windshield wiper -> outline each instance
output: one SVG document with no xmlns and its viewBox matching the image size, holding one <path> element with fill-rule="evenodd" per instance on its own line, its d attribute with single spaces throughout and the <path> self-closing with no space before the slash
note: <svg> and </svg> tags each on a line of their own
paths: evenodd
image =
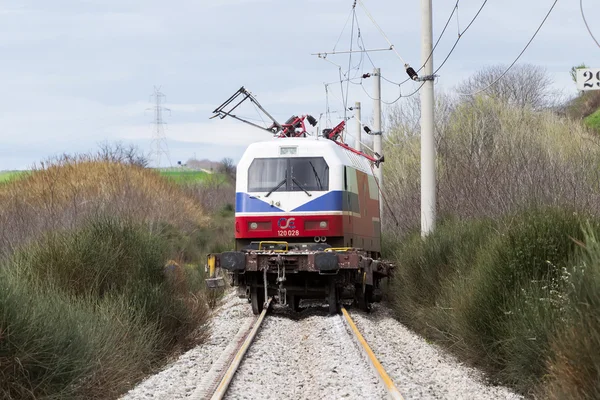
<svg viewBox="0 0 600 400">
<path fill-rule="evenodd" d="M 309 160 L 309 164 L 310 164 L 312 169 L 314 173 L 319 185 L 319 189 L 323 190 L 322 189 L 322 184 L 319 176 L 313 164 Z"/>
<path fill-rule="evenodd" d="M 302 187 L 294 177 L 292 177 L 292 181 L 301 189 L 310 197 L 312 196 L 307 190 Z"/>
<path fill-rule="evenodd" d="M 268 193 L 265 197 L 267 197 L 275 191 L 279 189 L 285 182 L 286 184 L 287 178 L 284 178 L 280 183 L 269 192 Z"/>
</svg>

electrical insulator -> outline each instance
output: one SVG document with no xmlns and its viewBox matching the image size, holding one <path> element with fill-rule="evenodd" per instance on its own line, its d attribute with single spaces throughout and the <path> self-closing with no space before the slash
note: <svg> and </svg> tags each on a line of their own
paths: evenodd
<svg viewBox="0 0 600 400">
<path fill-rule="evenodd" d="M 414 80 L 418 80 L 418 75 L 414 69 L 407 64 L 405 66 L 407 74 L 409 75 L 410 79 Z"/>
</svg>

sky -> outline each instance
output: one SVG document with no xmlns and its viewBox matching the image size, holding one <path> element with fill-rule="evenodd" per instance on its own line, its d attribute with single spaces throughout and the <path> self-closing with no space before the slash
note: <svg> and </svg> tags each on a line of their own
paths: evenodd
<svg viewBox="0 0 600 400">
<path fill-rule="evenodd" d="M 165 129 L 171 165 L 193 158 L 219 160 L 227 156 L 237 161 L 249 143 L 270 139 L 269 133 L 231 119 L 209 119 L 214 109 L 244 85 L 280 123 L 293 114 L 310 114 L 321 119 L 321 129 L 328 124 L 325 112 L 328 103 L 332 125 L 343 117 L 344 105 L 337 64 L 348 70 L 348 54 L 329 54 L 326 61 L 311 53 L 349 50 L 351 39 L 356 50 L 357 26 L 367 49 L 384 48 L 390 46 L 358 4 L 356 8 L 356 23 L 351 36 L 351 21 L 343 30 L 354 0 L 228 0 L 3 0 L 0 4 L 0 148 L 0 170 L 27 169 L 39 162 L 62 153 L 74 154 L 96 151 L 100 142 L 133 144 L 146 154 L 150 152 L 153 127 L 151 96 L 156 85 L 166 96 Z M 512 63 L 551 7 L 553 0 L 489 1 L 439 73 L 435 90 L 447 91 L 484 66 Z M 559 0 L 556 8 L 520 62 L 543 66 L 553 79 L 555 88 L 571 95 L 577 93 L 568 69 L 581 63 L 600 68 L 600 52 L 584 27 L 577 0 Z M 417 69 L 421 62 L 420 1 L 363 0 L 364 4 L 404 60 Z M 458 34 L 474 16 L 484 0 L 459 0 L 458 17 L 453 19 L 433 56 L 434 67 L 446 57 Z M 371 52 L 371 59 L 385 78 L 396 82 L 406 78 L 401 60 L 393 51 Z M 360 85 L 348 85 L 347 107 L 361 100 L 365 121 L 372 113 L 372 79 Z M 436 41 L 455 4 L 455 0 L 433 0 L 433 28 Z M 353 53 L 351 75 L 373 70 L 369 59 Z M 382 81 L 382 99 L 392 102 L 400 93 L 397 85 Z M 600 25 L 593 16 L 593 0 L 586 0 L 586 15 L 596 36 L 600 38 Z M 239 113 L 259 121 L 261 116 L 248 104 Z M 416 83 L 410 82 L 401 87 L 402 94 L 410 93 Z M 332 82 L 327 100 L 325 93 L 325 82 Z M 170 165 L 163 155 L 162 167 Z M 350 121 L 350 134 L 356 128 Z"/>
</svg>

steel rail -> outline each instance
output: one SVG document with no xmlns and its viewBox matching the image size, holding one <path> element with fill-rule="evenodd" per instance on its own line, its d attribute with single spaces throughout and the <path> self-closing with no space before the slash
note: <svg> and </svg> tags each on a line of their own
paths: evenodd
<svg viewBox="0 0 600 400">
<path fill-rule="evenodd" d="M 371 365 L 379 377 L 387 392 L 389 398 L 396 400 L 404 400 L 394 383 L 378 360 L 366 341 L 356 326 L 346 309 L 342 305 L 341 309 L 344 321 L 354 335 L 358 343 L 368 359 Z"/>
<path fill-rule="evenodd" d="M 256 322 L 236 354 L 224 375 L 219 385 L 210 400 L 219 400 L 223 399 L 229 386 L 247 351 L 254 339 L 264 319 L 272 300 L 271 296 L 264 305 L 264 308 Z"/>
</svg>

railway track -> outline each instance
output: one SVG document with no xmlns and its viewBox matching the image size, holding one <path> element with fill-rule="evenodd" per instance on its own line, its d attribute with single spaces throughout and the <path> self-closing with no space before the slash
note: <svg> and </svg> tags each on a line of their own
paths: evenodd
<svg viewBox="0 0 600 400">
<path fill-rule="evenodd" d="M 244 322 L 236 335 L 219 359 L 215 363 L 209 373 L 205 375 L 198 387 L 189 398 L 194 400 L 201 399 L 219 400 L 224 398 L 231 382 L 256 336 L 267 314 L 272 298 L 269 298 L 261 314 L 254 318 L 250 318 Z M 395 400 L 403 398 L 393 382 L 371 349 L 349 314 L 345 307 L 341 307 L 341 313 L 338 317 L 346 328 L 346 331 L 353 339 L 381 382 L 389 398 Z"/>
</svg>

